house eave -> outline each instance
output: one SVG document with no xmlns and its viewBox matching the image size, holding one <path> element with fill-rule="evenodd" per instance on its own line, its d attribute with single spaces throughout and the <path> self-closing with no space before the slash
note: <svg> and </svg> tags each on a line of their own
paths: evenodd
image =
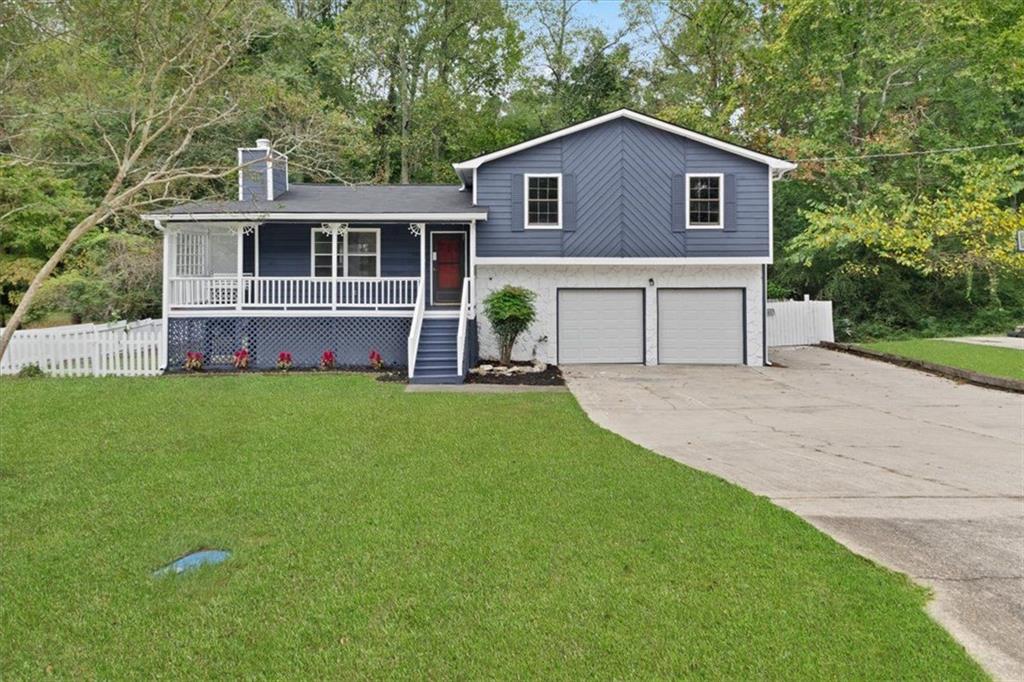
<svg viewBox="0 0 1024 682">
<path fill-rule="evenodd" d="M 478 211 L 468 212 L 428 213 L 339 213 L 330 212 L 312 213 L 290 212 L 266 212 L 178 213 L 147 213 L 140 216 L 143 220 L 154 222 L 158 229 L 163 229 L 161 222 L 191 222 L 242 221 L 259 222 L 282 221 L 305 222 L 331 221 L 348 222 L 373 221 L 382 222 L 462 222 L 487 219 L 487 211 Z"/>
<path fill-rule="evenodd" d="M 621 118 L 635 121 L 746 158 L 769 165 L 773 172 L 783 173 L 797 168 L 795 163 L 761 153 L 721 140 L 627 109 L 621 109 L 518 144 L 461 162 L 451 164 L 464 184 L 473 170 L 484 164 L 515 153 Z"/>
</svg>

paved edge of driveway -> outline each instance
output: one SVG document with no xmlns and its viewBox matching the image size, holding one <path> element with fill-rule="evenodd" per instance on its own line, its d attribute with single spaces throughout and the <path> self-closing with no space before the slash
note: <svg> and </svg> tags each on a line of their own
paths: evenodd
<svg viewBox="0 0 1024 682">
<path fill-rule="evenodd" d="M 945 377 L 956 381 L 960 381 L 992 389 L 1024 394 L 1024 381 L 983 374 L 950 366 L 919 360 L 865 348 L 851 344 L 822 341 L 819 346 L 827 349 L 856 355 L 912 369 L 916 369 Z"/>
</svg>

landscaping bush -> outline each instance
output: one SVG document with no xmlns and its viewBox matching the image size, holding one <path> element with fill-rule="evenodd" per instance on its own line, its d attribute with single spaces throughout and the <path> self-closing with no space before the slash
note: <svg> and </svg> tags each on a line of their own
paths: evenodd
<svg viewBox="0 0 1024 682">
<path fill-rule="evenodd" d="M 45 377 L 46 375 L 44 371 L 36 364 L 29 364 L 20 369 L 17 375 L 20 378 L 32 378 Z"/>
<path fill-rule="evenodd" d="M 501 364 L 509 365 L 511 361 L 512 349 L 519 334 L 525 331 L 535 319 L 536 313 L 533 303 L 536 297 L 535 293 L 527 289 L 514 286 L 506 286 L 488 295 L 484 302 L 485 313 L 498 339 Z"/>
</svg>

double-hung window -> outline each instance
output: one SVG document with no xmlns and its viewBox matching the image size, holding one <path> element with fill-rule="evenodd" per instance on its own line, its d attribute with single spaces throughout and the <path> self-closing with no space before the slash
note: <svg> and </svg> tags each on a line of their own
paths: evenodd
<svg viewBox="0 0 1024 682">
<path fill-rule="evenodd" d="M 535 175 L 528 174 L 524 176 L 526 229 L 561 229 L 561 174 Z"/>
<path fill-rule="evenodd" d="M 688 229 L 723 229 L 723 209 L 724 189 L 723 174 L 686 174 L 686 212 Z"/>
<path fill-rule="evenodd" d="M 333 256 L 337 259 L 337 277 L 380 277 L 380 228 L 349 228 L 337 236 L 337 252 Z M 329 231 L 319 228 L 314 228 L 313 233 L 311 263 L 312 277 L 332 277 L 332 256 L 331 251 L 332 237 Z"/>
</svg>

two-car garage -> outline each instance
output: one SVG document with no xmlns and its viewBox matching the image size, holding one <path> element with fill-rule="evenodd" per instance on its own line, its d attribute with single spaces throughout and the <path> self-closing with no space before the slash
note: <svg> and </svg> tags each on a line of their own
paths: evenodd
<svg viewBox="0 0 1024 682">
<path fill-rule="evenodd" d="M 659 288 L 650 292 L 656 318 L 657 361 L 662 364 L 741 364 L 745 362 L 745 290 L 741 288 L 707 288 Z M 647 290 L 641 288 L 559 288 L 557 292 L 558 364 L 599 363 L 643 363 L 645 359 Z"/>
</svg>

